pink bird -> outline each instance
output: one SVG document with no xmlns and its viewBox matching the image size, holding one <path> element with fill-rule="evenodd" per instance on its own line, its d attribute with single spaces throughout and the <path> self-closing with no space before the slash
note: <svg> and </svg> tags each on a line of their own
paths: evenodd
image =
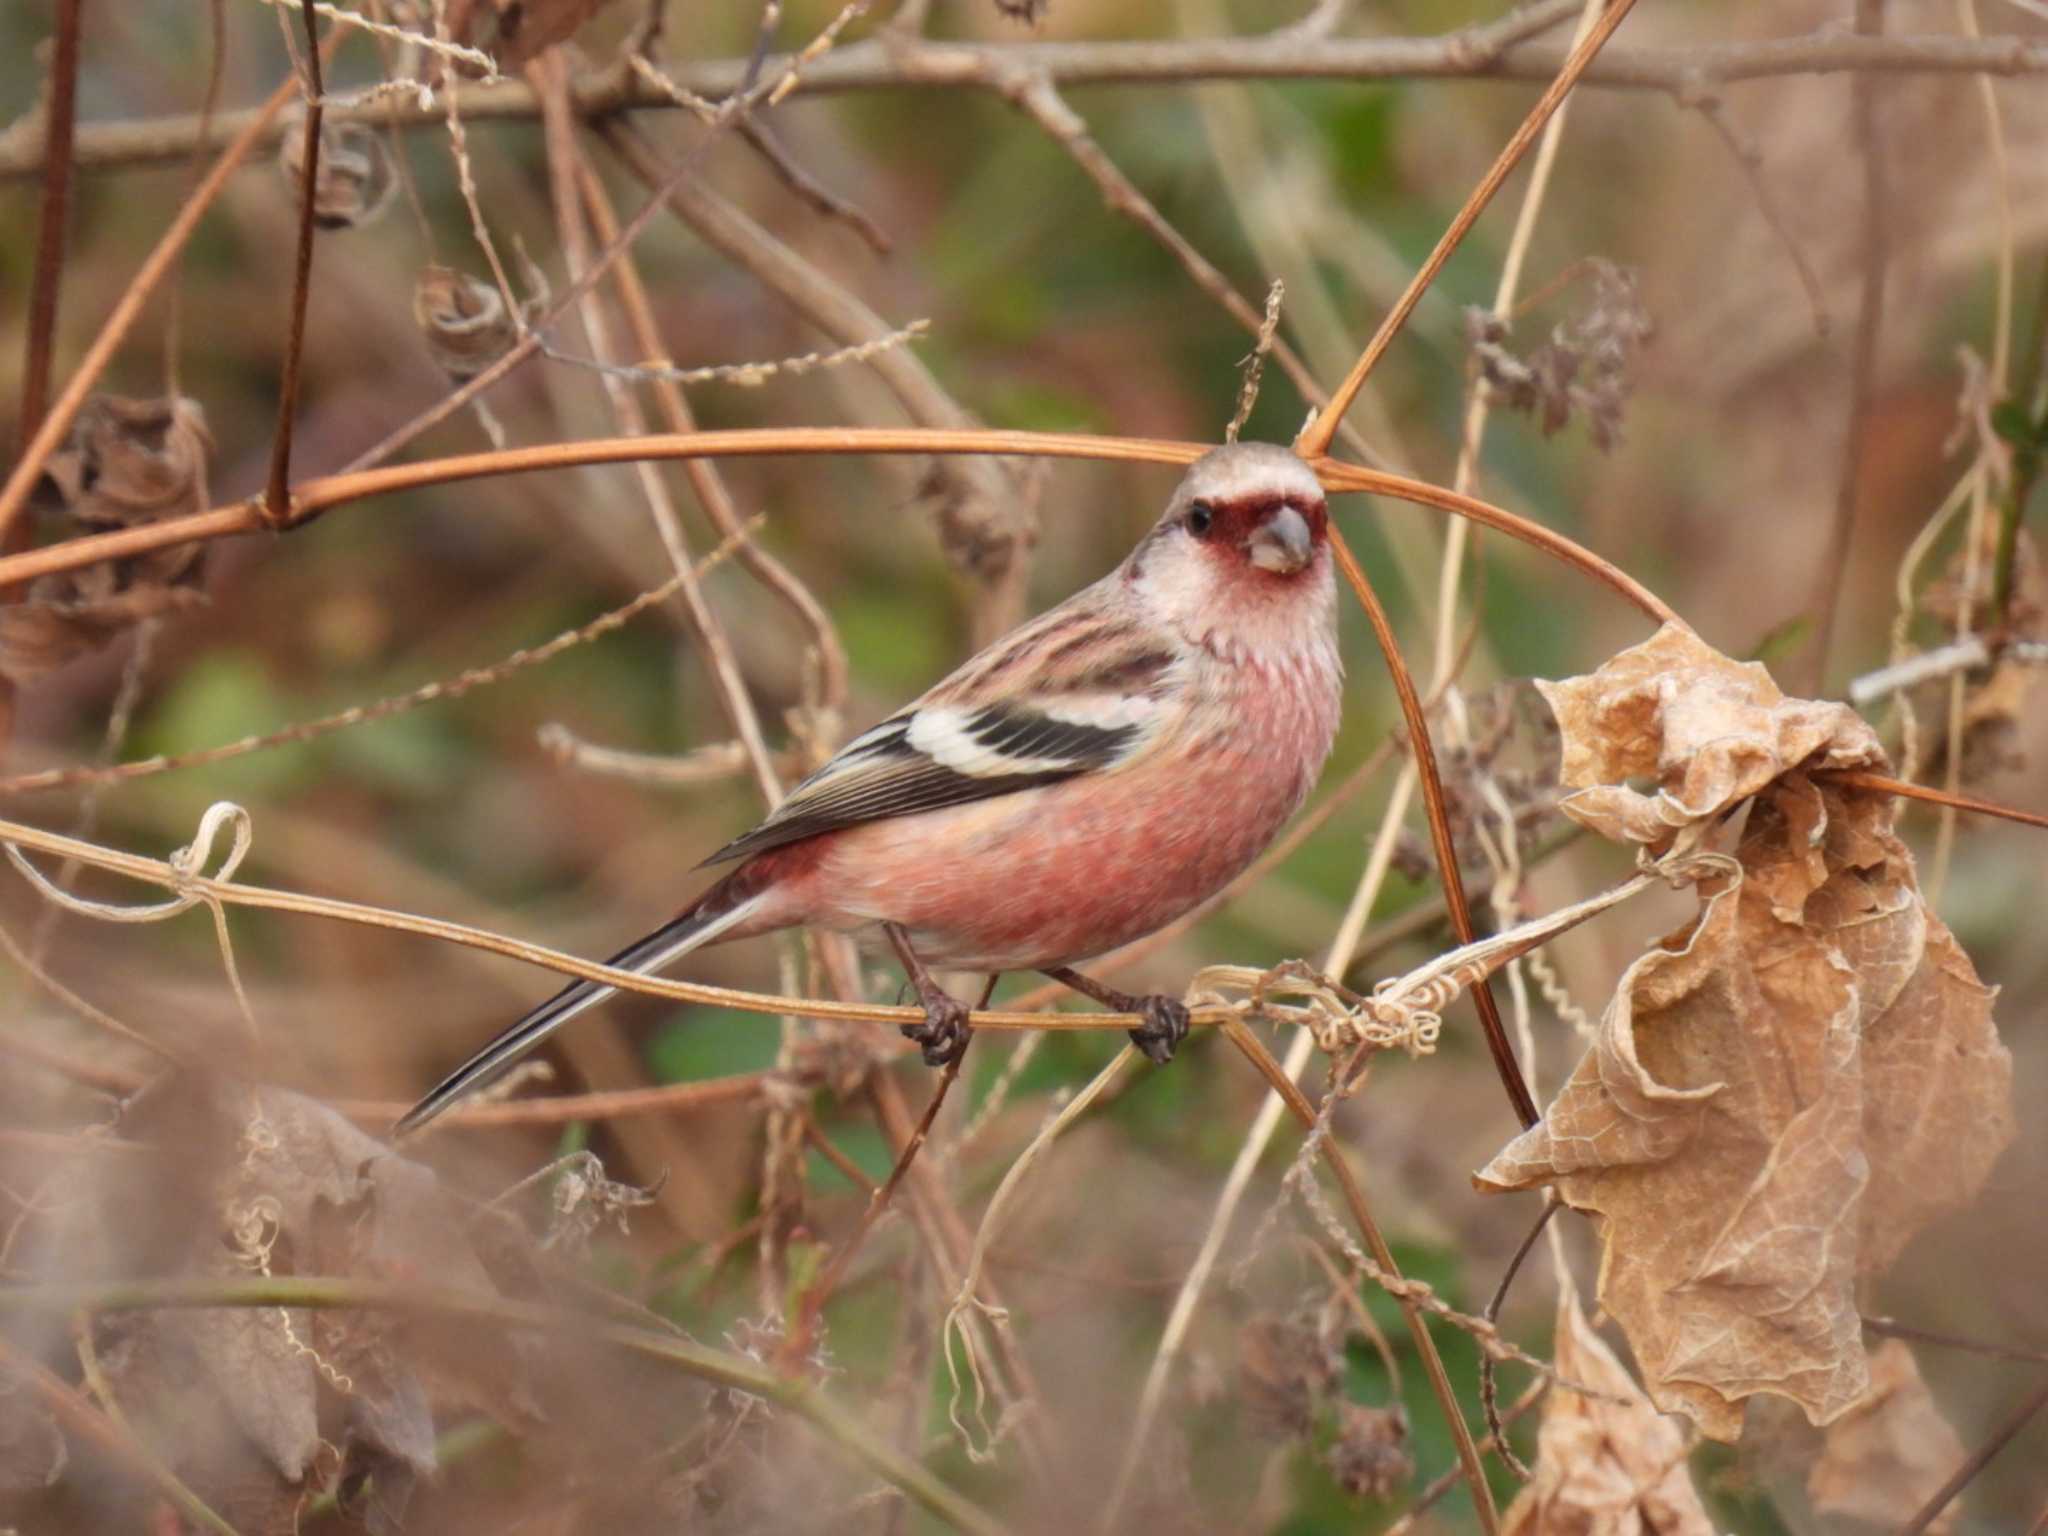
<svg viewBox="0 0 2048 1536">
<path fill-rule="evenodd" d="M 934 1066 L 957 1060 L 966 1044 L 966 1007 L 938 986 L 930 971 L 1040 971 L 1116 1010 L 1145 1016 L 1132 1038 L 1155 1062 L 1166 1063 L 1189 1027 L 1187 1009 L 1172 997 L 1131 997 L 1078 974 L 1070 966 L 1142 938 L 1198 905 L 1247 867 L 1300 805 L 1323 767 L 1338 723 L 1342 677 L 1325 495 L 1309 466 L 1280 446 L 1241 443 L 1215 449 L 1191 465 L 1159 521 L 1116 570 L 978 654 L 912 704 L 851 741 L 760 824 L 704 862 L 740 862 L 672 921 L 613 957 L 613 966 L 651 973 L 701 947 L 805 924 L 888 941 L 926 1013 L 905 1031 Z M 578 980 L 519 1020 L 442 1081 L 397 1126 L 408 1132 L 495 1078 L 562 1024 L 615 989 Z"/>
</svg>

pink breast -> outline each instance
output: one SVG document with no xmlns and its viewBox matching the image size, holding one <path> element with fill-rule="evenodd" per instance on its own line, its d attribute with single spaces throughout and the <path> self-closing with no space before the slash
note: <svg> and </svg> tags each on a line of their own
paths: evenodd
<svg viewBox="0 0 2048 1536">
<path fill-rule="evenodd" d="M 886 920 L 905 925 L 919 954 L 935 967 L 974 970 L 1028 969 L 1076 962 L 1129 943 L 1171 921 L 1218 890 L 1251 862 L 1296 809 L 1327 753 L 1334 713 L 1265 699 L 1235 715 L 1193 751 L 1158 750 L 1128 767 L 958 808 L 873 823 L 825 838 L 822 856 L 791 894 L 804 911 L 796 920 L 847 930 Z"/>
</svg>

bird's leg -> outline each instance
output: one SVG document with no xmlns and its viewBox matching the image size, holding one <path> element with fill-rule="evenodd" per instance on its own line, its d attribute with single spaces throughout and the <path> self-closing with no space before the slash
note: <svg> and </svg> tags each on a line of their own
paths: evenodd
<svg viewBox="0 0 2048 1536">
<path fill-rule="evenodd" d="M 1042 973 L 1095 1000 L 1113 1012 L 1140 1013 L 1147 1021 L 1145 1025 L 1129 1032 L 1132 1042 L 1150 1059 L 1161 1066 L 1171 1061 L 1177 1048 L 1189 1031 L 1189 1009 L 1179 1000 L 1159 994 L 1138 996 L 1116 990 L 1066 967 L 1046 968 Z"/>
<path fill-rule="evenodd" d="M 942 989 L 912 948 L 906 930 L 899 924 L 885 922 L 882 926 L 926 1015 L 922 1023 L 902 1025 L 902 1035 L 920 1045 L 925 1064 L 937 1068 L 959 1062 L 973 1033 L 967 1021 L 971 1009 Z M 992 974 L 982 1000 L 984 1005 L 998 978 Z"/>
</svg>

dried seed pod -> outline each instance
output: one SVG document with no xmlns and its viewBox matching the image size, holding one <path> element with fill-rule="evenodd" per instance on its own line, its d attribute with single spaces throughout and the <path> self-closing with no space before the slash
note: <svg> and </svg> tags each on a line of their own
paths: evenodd
<svg viewBox="0 0 2048 1536">
<path fill-rule="evenodd" d="M 208 504 L 207 467 L 212 444 L 199 403 L 186 398 L 134 399 L 95 395 L 81 408 L 64 445 L 45 468 L 44 484 L 54 491 L 69 532 L 84 533 L 144 524 L 201 510 Z M 189 543 L 39 578 L 19 603 L 0 606 L 0 674 L 21 683 L 98 649 L 140 621 L 205 603 L 199 587 L 204 545 Z"/>
<path fill-rule="evenodd" d="M 1583 416 L 1595 445 L 1604 453 L 1618 443 L 1636 355 L 1652 336 L 1653 326 L 1639 299 L 1634 273 L 1595 257 L 1582 264 L 1590 277 L 1594 295 L 1577 317 L 1554 327 L 1550 340 L 1523 358 L 1509 348 L 1509 322 L 1486 310 L 1468 308 L 1466 319 L 1467 342 L 1494 405 L 1535 417 L 1546 437 L 1562 429 L 1576 413 Z"/>
<path fill-rule="evenodd" d="M 518 330 L 498 290 L 486 282 L 450 268 L 431 265 L 422 270 L 415 287 L 413 306 L 415 318 L 437 363 L 457 382 L 464 382 L 482 372 L 511 346 Z"/>
<path fill-rule="evenodd" d="M 1248 1320 L 1238 1337 L 1237 1385 L 1246 1420 L 1259 1432 L 1276 1440 L 1308 1435 L 1320 1403 L 1335 1388 L 1343 1362 L 1330 1343 L 1312 1323 L 1299 1317 L 1260 1314 Z"/>
<path fill-rule="evenodd" d="M 1385 1499 L 1405 1489 L 1414 1480 L 1414 1460 L 1409 1448 L 1407 1415 L 1399 1405 L 1377 1407 L 1339 1399 L 1335 1433 L 1322 1456 L 1336 1483 L 1354 1498 Z"/>
<path fill-rule="evenodd" d="M 208 503 L 207 464 L 213 445 L 200 404 L 187 397 L 133 398 L 96 394 L 82 405 L 64 444 L 49 460 L 44 475 L 57 492 L 68 517 L 95 529 L 134 525 L 204 510 Z"/>
<path fill-rule="evenodd" d="M 18 684 L 33 680 L 97 650 L 143 620 L 205 605 L 205 595 L 195 588 L 143 581 L 101 597 L 79 595 L 79 589 L 111 585 L 105 579 L 74 584 L 67 574 L 38 578 L 23 602 L 0 607 L 0 675 Z"/>
<path fill-rule="evenodd" d="M 337 123 L 322 119 L 319 158 L 313 189 L 314 221 L 319 228 L 331 230 L 357 227 L 375 220 L 389 204 L 396 188 L 396 177 L 383 139 L 373 130 L 355 123 Z M 305 110 L 302 103 L 286 112 L 278 161 L 281 174 L 296 195 L 304 180 Z"/>
</svg>

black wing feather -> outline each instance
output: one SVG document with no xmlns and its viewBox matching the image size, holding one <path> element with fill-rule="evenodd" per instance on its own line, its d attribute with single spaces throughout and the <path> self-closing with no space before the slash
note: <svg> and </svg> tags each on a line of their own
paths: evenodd
<svg viewBox="0 0 2048 1536">
<path fill-rule="evenodd" d="M 1115 762 L 1139 735 L 1139 725 L 1102 726 L 1059 720 L 1022 705 L 990 704 L 972 713 L 965 728 L 977 743 L 1009 757 L 1057 764 L 1009 774 L 968 774 L 927 757 L 908 741 L 914 711 L 891 718 L 855 740 L 804 782 L 761 824 L 702 861 L 706 865 L 733 861 L 846 826 L 978 801 L 1064 780 Z"/>
</svg>

